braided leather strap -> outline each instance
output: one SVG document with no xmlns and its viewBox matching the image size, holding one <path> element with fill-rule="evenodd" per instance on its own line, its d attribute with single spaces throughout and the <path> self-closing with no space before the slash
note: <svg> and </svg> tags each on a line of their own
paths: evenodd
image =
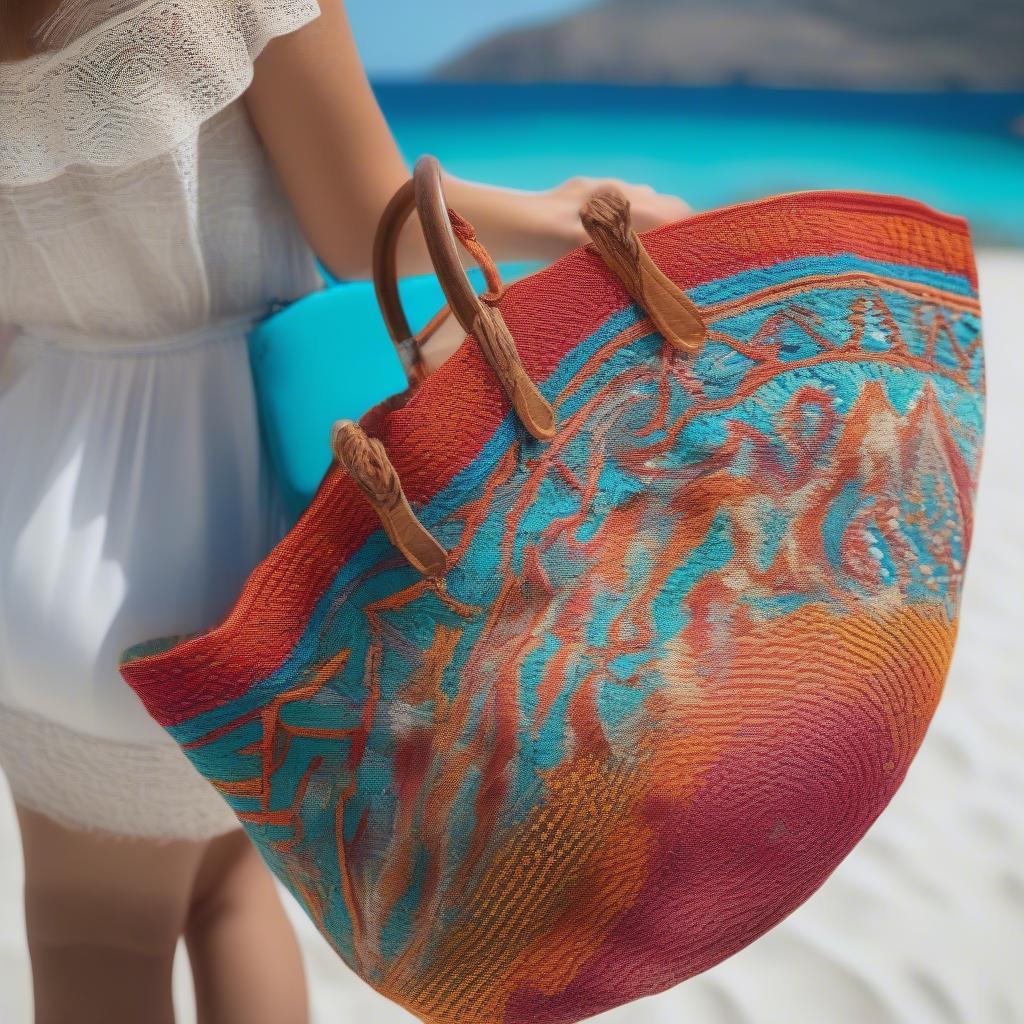
<svg viewBox="0 0 1024 1024">
<path fill-rule="evenodd" d="M 668 343 L 689 355 L 698 351 L 706 339 L 707 329 L 699 310 L 683 291 L 660 270 L 642 244 L 631 223 L 629 201 L 619 190 L 609 189 L 594 193 L 580 210 L 581 220 L 595 247 L 609 267 L 622 281 L 631 297 L 646 313 Z"/>
<path fill-rule="evenodd" d="M 358 424 L 350 420 L 339 420 L 332 427 L 331 444 L 335 456 L 375 509 L 388 537 L 418 571 L 429 577 L 442 576 L 447 568 L 447 553 L 416 516 L 408 502 L 397 474 L 382 443 L 378 439 L 369 437 Z"/>
</svg>

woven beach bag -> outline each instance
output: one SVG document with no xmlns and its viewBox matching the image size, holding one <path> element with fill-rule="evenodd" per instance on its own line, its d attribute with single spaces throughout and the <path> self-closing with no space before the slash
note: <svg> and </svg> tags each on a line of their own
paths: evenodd
<svg viewBox="0 0 1024 1024">
<path fill-rule="evenodd" d="M 226 621 L 203 635 L 144 644 L 124 654 L 123 676 L 232 807 L 267 861 L 343 959 L 368 983 L 425 1022 L 453 1024 L 568 1024 L 680 983 L 749 944 L 809 898 L 861 838 L 900 785 L 938 704 L 953 647 L 983 431 L 983 363 L 974 261 L 966 223 L 905 199 L 847 192 L 797 193 L 712 211 L 637 236 L 621 194 L 596 194 L 581 211 L 591 241 L 541 272 L 477 298 L 463 277 L 457 241 L 488 263 L 469 226 L 445 206 L 438 164 L 426 157 L 386 212 L 376 254 L 378 295 L 413 382 L 407 390 L 332 432 L 336 459 L 300 522 L 255 571 Z M 415 201 L 446 296 L 469 337 L 434 373 L 423 375 L 396 299 L 392 241 Z"/>
</svg>

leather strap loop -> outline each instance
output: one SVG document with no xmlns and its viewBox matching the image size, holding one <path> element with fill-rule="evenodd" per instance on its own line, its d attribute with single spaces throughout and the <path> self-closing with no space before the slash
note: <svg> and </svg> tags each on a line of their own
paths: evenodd
<svg viewBox="0 0 1024 1024">
<path fill-rule="evenodd" d="M 701 348 L 707 336 L 707 328 L 699 309 L 677 285 L 668 278 L 655 263 L 632 226 L 629 200 L 618 189 L 607 189 L 593 194 L 580 210 L 581 220 L 595 247 L 607 265 L 623 283 L 631 297 L 645 312 L 668 343 L 683 352 L 693 354 Z"/>
<path fill-rule="evenodd" d="M 350 420 L 339 420 L 332 426 L 331 447 L 338 460 L 374 508 L 388 537 L 418 571 L 429 577 L 442 576 L 447 569 L 447 552 L 420 521 L 408 503 L 399 478 L 381 442 L 367 435 L 358 424 Z"/>
<path fill-rule="evenodd" d="M 477 340 L 487 360 L 501 380 L 510 401 L 520 419 L 534 437 L 545 440 L 555 435 L 556 423 L 553 409 L 527 374 L 521 362 L 509 329 L 498 307 L 489 304 L 481 306 L 474 322 L 472 333 Z"/>
<path fill-rule="evenodd" d="M 413 385 L 425 375 L 416 344 L 399 298 L 396 259 L 397 242 L 403 225 L 414 209 L 418 212 L 427 247 L 447 302 L 463 329 L 477 339 L 519 419 L 531 435 L 540 440 L 550 439 L 555 433 L 555 417 L 552 408 L 527 373 L 499 309 L 493 304 L 501 293 L 495 286 L 496 270 L 467 223 L 458 217 L 456 222 L 471 253 L 479 260 L 489 280 L 488 304 L 476 294 L 459 257 L 458 244 L 445 197 L 440 163 L 432 156 L 422 156 L 416 163 L 412 180 L 401 187 L 385 209 L 374 244 L 373 262 L 375 290 L 388 331 L 407 367 Z"/>
<path fill-rule="evenodd" d="M 413 387 L 425 376 L 418 340 L 411 331 L 399 298 L 396 260 L 397 242 L 403 226 L 413 211 L 418 211 L 427 247 L 450 308 L 465 331 L 475 337 L 521 422 L 534 437 L 547 440 L 555 434 L 556 423 L 553 410 L 526 371 L 498 305 L 503 289 L 497 269 L 470 224 L 447 207 L 440 165 L 434 157 L 424 156 L 416 163 L 413 178 L 399 189 L 384 211 L 374 243 L 373 262 L 375 290 L 388 331 L 399 352 Z M 598 252 L 669 343 L 686 352 L 697 351 L 708 333 L 698 308 L 656 266 L 631 225 L 628 200 L 616 190 L 594 194 L 579 212 Z M 414 514 L 383 444 L 350 419 L 336 422 L 330 439 L 335 456 L 376 510 L 386 534 L 412 565 L 429 578 L 443 575 L 448 569 L 448 554 Z M 484 269 L 489 291 L 479 298 L 463 268 L 457 248 L 457 237 Z"/>
</svg>

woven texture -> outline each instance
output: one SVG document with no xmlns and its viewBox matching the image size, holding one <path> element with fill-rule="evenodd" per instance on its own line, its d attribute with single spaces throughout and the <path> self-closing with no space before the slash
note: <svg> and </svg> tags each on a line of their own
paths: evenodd
<svg viewBox="0 0 1024 1024">
<path fill-rule="evenodd" d="M 964 223 L 902 199 L 813 192 L 717 211 L 644 236 L 654 261 L 697 303 L 711 333 L 692 359 L 668 347 L 593 252 L 583 249 L 509 289 L 500 304 L 527 369 L 557 413 L 558 435 L 546 445 L 524 434 L 472 338 L 403 407 L 362 421 L 384 444 L 420 519 L 452 554 L 443 583 L 425 582 L 388 542 L 365 501 L 339 469 L 332 469 L 303 519 L 254 574 L 229 619 L 209 634 L 129 651 L 123 674 L 235 810 L 269 861 L 344 959 L 369 983 L 425 1021 L 449 1024 L 567 1024 L 681 982 L 750 943 L 813 893 L 889 802 L 918 748 L 941 693 L 954 639 L 983 427 L 983 371 L 973 259 Z"/>
</svg>

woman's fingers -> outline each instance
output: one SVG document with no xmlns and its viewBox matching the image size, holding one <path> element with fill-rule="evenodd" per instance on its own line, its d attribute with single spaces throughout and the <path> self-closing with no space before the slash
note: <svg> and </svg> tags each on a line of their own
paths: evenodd
<svg viewBox="0 0 1024 1024">
<path fill-rule="evenodd" d="M 690 216 L 693 212 L 689 204 L 679 197 L 650 191 L 623 189 L 630 202 L 633 227 L 639 231 L 645 231 Z"/>
<path fill-rule="evenodd" d="M 630 202 L 633 226 L 639 231 L 644 231 L 690 216 L 693 212 L 691 206 L 679 196 L 659 192 L 649 185 L 632 183 L 616 178 L 603 178 L 579 176 L 567 180 L 547 194 L 563 206 L 566 215 L 577 216 L 579 207 L 595 192 L 610 188 L 614 188 L 623 193 Z"/>
</svg>

